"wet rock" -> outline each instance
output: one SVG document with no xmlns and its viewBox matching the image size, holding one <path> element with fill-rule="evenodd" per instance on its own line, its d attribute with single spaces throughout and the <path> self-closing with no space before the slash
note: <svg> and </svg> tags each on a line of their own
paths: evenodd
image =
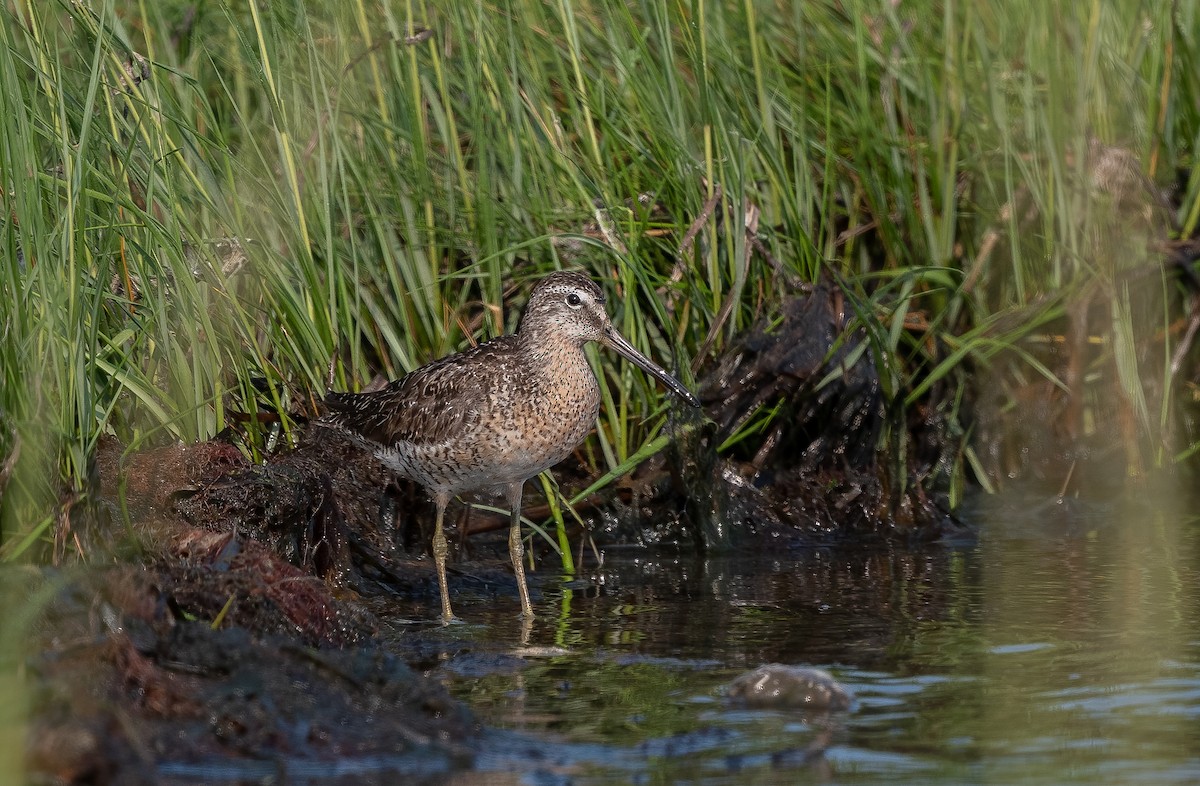
<svg viewBox="0 0 1200 786">
<path fill-rule="evenodd" d="M 754 709 L 799 709 L 817 711 L 840 711 L 849 709 L 853 701 L 853 694 L 841 685 L 827 672 L 821 669 L 774 664 L 766 664 L 736 678 L 727 686 L 725 695 L 731 702 Z"/>
</svg>

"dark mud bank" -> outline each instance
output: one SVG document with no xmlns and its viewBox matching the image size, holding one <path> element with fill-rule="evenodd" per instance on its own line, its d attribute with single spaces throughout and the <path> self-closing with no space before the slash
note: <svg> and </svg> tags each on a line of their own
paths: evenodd
<svg viewBox="0 0 1200 786">
<path fill-rule="evenodd" d="M 252 631 L 242 626 L 215 629 L 210 621 L 179 619 L 171 609 L 175 579 L 164 570 L 119 568 L 95 574 L 59 592 L 48 612 L 39 642 L 43 650 L 30 661 L 40 687 L 34 699 L 38 708 L 30 736 L 30 767 L 42 782 L 135 784 L 244 782 L 301 782 L 324 769 L 331 782 L 372 783 L 387 773 L 438 774 L 470 766 L 475 728 L 470 712 L 450 698 L 441 687 L 413 672 L 400 658 L 363 642 L 348 646 L 305 644 L 302 636 Z M 334 777 L 338 772 L 356 777 L 343 780 Z"/>
</svg>

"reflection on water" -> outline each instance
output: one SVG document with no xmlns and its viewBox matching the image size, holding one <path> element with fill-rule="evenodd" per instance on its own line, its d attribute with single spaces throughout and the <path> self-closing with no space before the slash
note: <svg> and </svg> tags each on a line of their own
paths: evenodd
<svg viewBox="0 0 1200 786">
<path fill-rule="evenodd" d="M 531 640 L 520 643 L 515 600 L 466 605 L 461 613 L 471 624 L 456 634 L 471 639 L 476 655 L 483 646 L 519 656 L 508 668 L 474 669 L 470 658 L 448 658 L 439 672 L 484 720 L 514 735 L 496 740 L 482 766 L 495 772 L 511 768 L 507 757 L 531 739 L 546 763 L 524 783 L 782 783 L 834 779 L 840 782 L 1183 783 L 1200 781 L 1200 585 L 1196 523 L 1142 513 L 1111 515 L 1062 536 L 1044 534 L 1054 527 L 1011 528 L 993 520 L 980 543 L 905 551 L 817 550 L 774 555 L 766 560 L 612 554 L 587 586 L 545 583 Z M 794 712 L 734 710 L 720 701 L 718 688 L 735 675 L 768 661 L 827 668 L 858 696 L 853 712 L 832 718 L 803 716 Z"/>
</svg>

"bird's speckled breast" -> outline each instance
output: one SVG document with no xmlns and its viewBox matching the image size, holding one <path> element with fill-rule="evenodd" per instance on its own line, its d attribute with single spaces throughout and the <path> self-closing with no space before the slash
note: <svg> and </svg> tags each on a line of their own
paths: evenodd
<svg viewBox="0 0 1200 786">
<path fill-rule="evenodd" d="M 457 436 L 447 443 L 415 445 L 403 442 L 379 451 L 380 460 L 399 473 L 433 489 L 454 493 L 526 480 L 562 461 L 586 438 L 597 418 L 601 396 L 599 385 L 581 346 L 552 344 L 489 380 L 488 386 L 479 390 L 480 417 L 474 434 Z"/>
</svg>

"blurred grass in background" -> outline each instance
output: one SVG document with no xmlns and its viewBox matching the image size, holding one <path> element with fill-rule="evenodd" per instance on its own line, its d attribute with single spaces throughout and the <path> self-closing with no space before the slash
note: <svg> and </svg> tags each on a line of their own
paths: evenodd
<svg viewBox="0 0 1200 786">
<path fill-rule="evenodd" d="M 1161 260 L 1162 243 L 1192 236 L 1200 219 L 1198 22 L 1193 5 L 1162 0 L 1068 3 L 805 2 L 583 2 L 439 3 L 351 0 L 345 3 L 18 0 L 5 6 L 0 24 L 0 244 L 0 485 L 4 554 L 11 559 L 46 541 L 56 517 L 89 500 L 96 443 L 109 434 L 133 450 L 171 440 L 204 440 L 233 425 L 258 457 L 276 433 L 255 412 L 298 413 L 328 386 L 355 389 L 377 373 L 392 377 L 471 342 L 512 329 L 529 282 L 555 265 L 585 266 L 612 291 L 616 325 L 647 352 L 686 374 L 795 292 L 794 283 L 835 274 L 853 296 L 883 381 L 890 422 L 879 448 L 903 468 L 908 419 L 939 408 L 958 457 L 929 481 L 959 490 L 972 472 L 987 485 L 997 472 L 970 449 L 970 424 L 958 411 L 981 379 L 1003 396 L 1032 379 L 1072 390 L 1026 339 L 1059 340 L 1045 325 L 1071 318 L 1073 302 L 1107 314 L 1104 360 L 1074 371 L 1118 387 L 1133 414 L 1131 466 L 1160 467 L 1195 451 L 1183 403 L 1194 407 L 1195 380 L 1177 381 L 1188 293 Z M 604 356 L 609 395 L 592 453 L 600 475 L 655 437 L 657 391 Z"/>
</svg>

